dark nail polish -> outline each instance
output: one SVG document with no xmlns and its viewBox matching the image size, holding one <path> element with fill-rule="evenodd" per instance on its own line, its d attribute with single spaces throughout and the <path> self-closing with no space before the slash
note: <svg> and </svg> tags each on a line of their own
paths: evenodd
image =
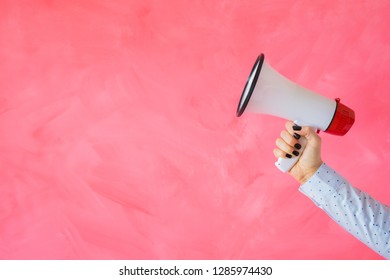
<svg viewBox="0 0 390 280">
<path fill-rule="evenodd" d="M 297 151 L 293 151 L 292 154 L 296 156 L 300 155 L 299 154 L 299 152 Z"/>
<path fill-rule="evenodd" d="M 301 145 L 298 143 L 297 142 L 294 146 L 295 148 L 299 150 L 300 148 L 301 150 Z"/>
<path fill-rule="evenodd" d="M 298 125 L 294 125 L 293 128 L 293 130 L 298 131 L 299 131 L 303 128 L 302 127 Z"/>
<path fill-rule="evenodd" d="M 288 158 L 292 158 L 292 155 L 287 153 L 286 156 Z"/>
<path fill-rule="evenodd" d="M 301 136 L 299 134 L 295 133 L 293 134 L 295 135 L 293 135 L 295 139 L 300 139 Z"/>
</svg>

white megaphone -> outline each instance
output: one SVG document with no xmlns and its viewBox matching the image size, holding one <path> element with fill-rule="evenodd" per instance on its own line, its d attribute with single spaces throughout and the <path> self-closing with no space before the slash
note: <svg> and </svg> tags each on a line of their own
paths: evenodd
<svg viewBox="0 0 390 280">
<path fill-rule="evenodd" d="M 240 99 L 237 110 L 237 117 L 241 116 L 245 110 L 246 111 L 271 115 L 294 121 L 298 125 L 312 127 L 334 135 L 342 135 L 346 134 L 353 124 L 355 119 L 354 111 L 342 104 L 338 98 L 334 100 L 327 98 L 298 85 L 284 77 L 272 68 L 264 59 L 264 54 L 260 54 L 257 59 L 250 74 Z M 297 161 L 302 152 L 298 157 L 286 158 L 279 158 L 275 164 L 281 171 L 286 172 L 290 170 Z M 306 143 L 305 139 L 301 138 L 300 142 L 303 150 Z"/>
</svg>

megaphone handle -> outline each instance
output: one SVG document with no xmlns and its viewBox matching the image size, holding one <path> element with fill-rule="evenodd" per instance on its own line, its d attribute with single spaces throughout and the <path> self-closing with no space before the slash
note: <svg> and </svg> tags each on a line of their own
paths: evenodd
<svg viewBox="0 0 390 280">
<path fill-rule="evenodd" d="M 298 141 L 301 145 L 301 147 L 299 155 L 291 158 L 277 158 L 279 159 L 275 162 L 275 166 L 281 171 L 284 172 L 288 172 L 296 163 L 299 159 L 303 152 L 305 148 L 307 143 L 307 139 L 305 137 L 301 137 Z M 304 126 L 305 125 L 298 121 L 294 121 L 295 124 L 302 126 Z"/>
</svg>

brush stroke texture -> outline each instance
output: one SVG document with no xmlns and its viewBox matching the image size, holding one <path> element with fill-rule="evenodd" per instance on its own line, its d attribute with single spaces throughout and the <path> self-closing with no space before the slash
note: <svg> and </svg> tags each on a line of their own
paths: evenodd
<svg viewBox="0 0 390 280">
<path fill-rule="evenodd" d="M 259 52 L 264 52 L 272 65 L 287 77 L 326 96 L 337 97 L 356 111 L 357 119 L 353 129 L 343 138 L 322 134 L 324 141 L 324 159 L 353 183 L 385 203 L 390 204 L 390 191 L 388 182 L 390 150 L 389 113 L 390 103 L 389 0 L 351 1 L 133 1 L 116 0 L 40 1 L 4 1 L 0 2 L 0 193 L 0 259 L 376 259 L 381 258 L 341 229 L 298 192 L 296 182 L 273 167 L 274 140 L 284 125 L 284 120 L 265 116 L 235 117 L 236 104 L 253 62 Z"/>
</svg>

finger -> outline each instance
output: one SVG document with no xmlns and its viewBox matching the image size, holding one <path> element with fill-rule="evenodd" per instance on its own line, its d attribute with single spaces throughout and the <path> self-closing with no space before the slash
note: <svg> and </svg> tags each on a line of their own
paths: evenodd
<svg viewBox="0 0 390 280">
<path fill-rule="evenodd" d="M 286 122 L 285 127 L 289 134 L 296 139 L 299 140 L 301 136 L 300 131 L 294 131 L 293 127 L 297 125 L 293 122 L 291 121 L 287 121 L 289 122 Z"/>
<path fill-rule="evenodd" d="M 292 157 L 291 154 L 287 154 L 287 153 L 279 149 L 274 149 L 273 152 L 275 157 L 278 158 L 290 158 Z"/>
<path fill-rule="evenodd" d="M 302 146 L 301 145 L 295 137 L 289 133 L 287 131 L 283 130 L 280 135 L 283 140 L 289 145 L 297 150 L 301 149 Z"/>
<path fill-rule="evenodd" d="M 308 126 L 300 126 L 290 121 L 288 122 L 287 122 L 285 126 L 288 133 L 292 135 L 295 139 L 299 139 L 302 136 L 306 137 L 309 142 L 314 143 L 318 143 L 322 140 L 321 139 L 318 135 L 314 130 L 314 129 Z"/>
<path fill-rule="evenodd" d="M 294 155 L 299 155 L 299 154 L 293 147 L 288 144 L 281 138 L 277 138 L 275 142 L 277 147 L 283 152 L 284 152 L 285 156 L 286 157 L 291 158 L 293 154 Z"/>
</svg>

